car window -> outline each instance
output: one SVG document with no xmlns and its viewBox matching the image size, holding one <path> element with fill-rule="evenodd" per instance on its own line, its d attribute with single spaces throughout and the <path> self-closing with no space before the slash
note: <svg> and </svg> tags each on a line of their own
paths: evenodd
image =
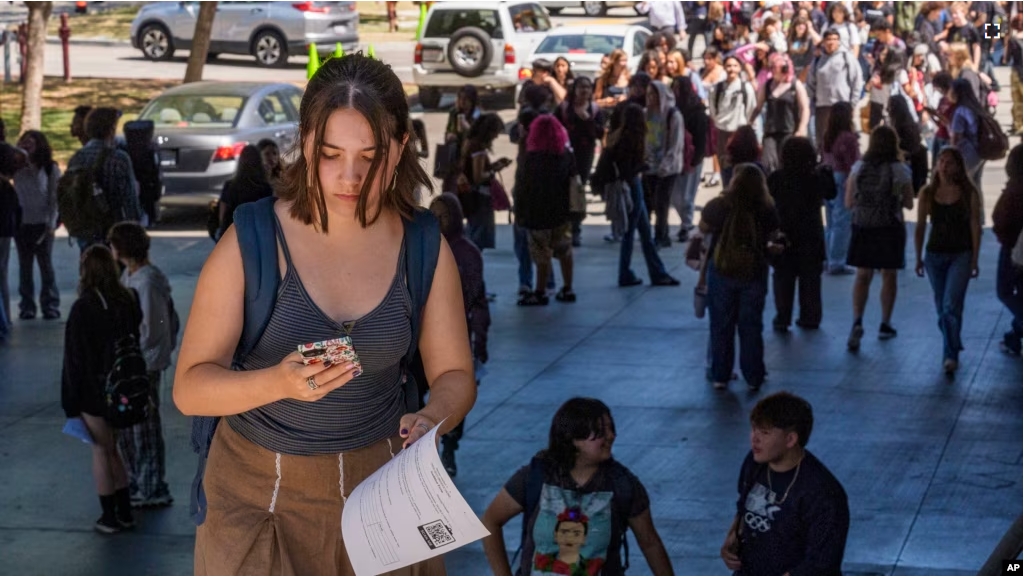
<svg viewBox="0 0 1024 577">
<path fill-rule="evenodd" d="M 292 98 L 296 94 L 289 91 L 289 92 L 282 91 L 274 94 L 274 98 L 281 104 L 282 104 L 286 122 L 297 122 L 298 118 L 297 111 L 299 110 L 299 106 Z M 298 95 L 298 98 L 301 102 L 301 95 Z"/>
<path fill-rule="evenodd" d="M 542 41 L 536 50 L 537 53 L 578 54 L 606 54 L 616 49 L 623 48 L 624 38 L 620 36 L 604 35 L 565 35 L 549 36 Z"/>
<path fill-rule="evenodd" d="M 283 103 L 280 93 L 274 93 L 262 99 L 257 107 L 256 112 L 257 116 L 267 125 L 281 124 L 291 120 L 290 115 L 286 112 L 287 108 Z"/>
<path fill-rule="evenodd" d="M 481 29 L 494 39 L 502 39 L 503 35 L 498 12 L 494 10 L 470 9 L 440 9 L 434 11 L 428 23 L 424 34 L 424 38 L 450 38 L 456 30 L 465 27 L 475 27 Z"/>
<path fill-rule="evenodd" d="M 514 27 L 517 32 L 544 32 L 550 30 L 552 26 L 547 14 L 539 4 L 518 4 L 508 6 L 509 13 Z"/>
<path fill-rule="evenodd" d="M 289 96 L 292 106 L 296 115 L 301 111 L 301 104 L 303 93 L 301 92 L 291 92 Z"/>
<path fill-rule="evenodd" d="M 168 95 L 159 97 L 147 106 L 140 118 L 144 120 L 151 120 L 158 126 L 177 126 L 181 127 L 196 126 L 225 127 L 236 126 L 238 119 L 239 111 L 243 109 L 246 99 L 240 96 L 228 95 Z"/>
<path fill-rule="evenodd" d="M 637 32 L 634 36 L 633 47 L 633 55 L 640 55 L 645 51 L 645 47 L 648 36 L 646 33 L 641 32 Z"/>
</svg>

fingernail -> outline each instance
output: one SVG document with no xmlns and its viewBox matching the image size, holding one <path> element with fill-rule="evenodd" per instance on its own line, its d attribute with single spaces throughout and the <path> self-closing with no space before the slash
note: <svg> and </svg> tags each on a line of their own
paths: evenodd
<svg viewBox="0 0 1024 577">
<path fill-rule="evenodd" d="M 362 374 L 362 371 L 361 370 L 357 370 L 353 372 L 353 378 L 357 378 L 358 377 Z"/>
<path fill-rule="evenodd" d="M 332 361 L 328 360 L 327 360 L 323 363 L 325 368 L 329 368 L 333 365 Z"/>
<path fill-rule="evenodd" d="M 346 370 L 350 370 L 356 367 L 357 366 L 353 363 L 351 363 L 346 366 Z"/>
<path fill-rule="evenodd" d="M 400 431 L 400 435 L 404 436 L 408 435 L 408 429 L 402 428 Z"/>
</svg>

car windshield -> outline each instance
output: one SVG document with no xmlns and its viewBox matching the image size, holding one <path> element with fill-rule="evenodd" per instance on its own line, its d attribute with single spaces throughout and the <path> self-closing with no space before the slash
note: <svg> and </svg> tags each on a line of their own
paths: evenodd
<svg viewBox="0 0 1024 577">
<path fill-rule="evenodd" d="M 535 51 L 539 53 L 572 54 L 607 54 L 616 49 L 622 49 L 624 42 L 623 36 L 586 34 L 578 35 L 561 35 L 549 36 L 542 41 Z"/>
<path fill-rule="evenodd" d="M 508 11 L 513 23 L 514 27 L 517 32 L 546 32 L 552 28 L 550 20 L 547 14 L 540 5 L 531 3 L 529 4 L 519 4 L 509 6 Z"/>
<path fill-rule="evenodd" d="M 141 116 L 141 120 L 152 120 L 156 126 L 197 127 L 203 126 L 222 128 L 236 126 L 240 113 L 246 102 L 246 97 L 234 95 L 165 95 L 159 97 L 148 105 Z"/>
</svg>

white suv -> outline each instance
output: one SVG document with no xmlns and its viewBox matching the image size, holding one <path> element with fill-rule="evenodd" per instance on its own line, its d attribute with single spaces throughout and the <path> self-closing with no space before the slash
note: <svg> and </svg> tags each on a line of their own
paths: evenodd
<svg viewBox="0 0 1024 577">
<path fill-rule="evenodd" d="M 502 91 L 514 97 L 517 85 L 525 79 L 519 76 L 520 67 L 530 68 L 526 60 L 552 27 L 547 11 L 536 1 L 495 2 L 437 2 L 432 5 L 427 15 L 422 38 L 415 48 L 413 78 L 419 89 L 420 102 L 424 108 L 437 108 L 443 92 L 455 92 L 464 85 L 469 84 L 488 91 Z"/>
</svg>

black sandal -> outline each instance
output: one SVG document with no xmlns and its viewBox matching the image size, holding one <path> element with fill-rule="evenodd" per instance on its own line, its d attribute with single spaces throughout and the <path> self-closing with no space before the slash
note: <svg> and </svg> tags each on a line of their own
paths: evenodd
<svg viewBox="0 0 1024 577">
<path fill-rule="evenodd" d="M 556 294 L 555 299 L 560 302 L 569 303 L 576 303 L 576 296 L 574 292 L 570 291 L 563 287 L 560 291 Z"/>
<path fill-rule="evenodd" d="M 545 295 L 541 293 L 531 292 L 521 298 L 517 301 L 517 306 L 545 306 L 549 304 L 549 298 Z"/>
</svg>

